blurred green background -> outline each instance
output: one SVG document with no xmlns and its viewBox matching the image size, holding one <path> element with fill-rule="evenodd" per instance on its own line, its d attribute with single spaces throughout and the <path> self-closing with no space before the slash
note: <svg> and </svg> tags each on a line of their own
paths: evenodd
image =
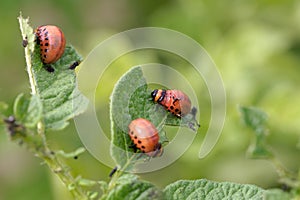
<svg viewBox="0 0 300 200">
<path fill-rule="evenodd" d="M 17 20 L 20 10 L 24 16 L 29 16 L 33 27 L 43 24 L 56 24 L 62 28 L 68 41 L 85 57 L 97 44 L 115 33 L 137 27 L 155 26 L 168 28 L 182 32 L 199 42 L 208 52 L 217 65 L 225 85 L 227 96 L 227 115 L 222 135 L 212 152 L 204 159 L 198 160 L 198 151 L 210 121 L 210 97 L 202 80 L 193 84 L 200 84 L 197 93 L 201 110 L 201 127 L 193 144 L 181 158 L 171 165 L 159 171 L 141 175 L 143 179 L 149 180 L 161 188 L 176 180 L 206 178 L 212 180 L 255 184 L 264 188 L 278 187 L 278 177 L 272 165 L 268 161 L 247 159 L 246 152 L 253 135 L 241 123 L 236 105 L 248 105 L 260 107 L 269 114 L 270 137 L 268 141 L 277 155 L 288 169 L 296 172 L 300 164 L 299 151 L 296 147 L 299 142 L 300 98 L 299 86 L 300 82 L 300 2 L 287 0 L 238 1 L 166 0 L 158 3 L 148 0 L 144 1 L 132 0 L 127 1 L 91 0 L 82 1 L 76 0 L 47 0 L 43 1 L 31 0 L 1 0 L 0 5 L 0 61 L 0 100 L 11 104 L 19 92 L 30 92 L 25 66 L 23 47 Z M 6 134 L 0 131 L 0 200 L 28 199 L 68 199 L 63 196 L 65 190 L 41 161 L 16 144 L 9 142 Z M 120 70 L 112 67 L 103 79 L 108 89 L 99 91 L 97 109 L 102 118 L 108 117 L 108 99 L 115 82 L 124 71 L 131 66 L 139 64 L 140 58 L 147 55 L 150 61 L 185 68 L 186 62 L 166 53 L 159 54 L 150 50 L 130 55 L 117 61 L 112 65 L 125 67 Z M 85 178 L 107 180 L 111 169 L 103 165 L 86 152 L 76 160 L 68 161 L 75 175 L 80 174 Z M 49 144 L 54 149 L 73 150 L 82 145 L 73 124 L 65 130 L 48 134 Z M 109 131 L 109 121 L 101 121 L 102 125 Z M 172 132 L 173 127 L 166 130 Z"/>
</svg>

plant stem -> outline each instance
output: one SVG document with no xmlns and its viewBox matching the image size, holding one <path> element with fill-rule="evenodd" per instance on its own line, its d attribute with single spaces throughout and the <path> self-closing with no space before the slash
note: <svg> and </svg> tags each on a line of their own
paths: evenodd
<svg viewBox="0 0 300 200">
<path fill-rule="evenodd" d="M 56 174 L 59 178 L 69 189 L 69 190 L 75 199 L 80 199 L 80 200 L 84 199 L 88 199 L 83 189 L 76 184 L 76 180 L 75 179 L 70 173 L 67 169 L 67 165 L 66 167 L 55 155 L 49 155 L 49 153 L 45 154 L 42 154 L 40 151 L 39 153 L 39 157 L 43 159 L 51 170 Z M 47 150 L 50 152 L 52 151 Z"/>
<path fill-rule="evenodd" d="M 88 199 L 88 197 L 85 192 L 81 187 L 77 185 L 75 178 L 73 177 L 68 169 L 68 166 L 67 166 L 56 156 L 52 150 L 48 147 L 46 138 L 44 132 L 44 131 L 40 132 L 39 132 L 38 136 L 41 137 L 42 143 L 42 148 L 36 152 L 39 157 L 45 161 L 45 162 L 48 166 L 60 179 L 68 188 L 71 193 L 75 199 L 83 200 L 84 199 Z"/>
<path fill-rule="evenodd" d="M 114 175 L 109 183 L 107 192 L 108 192 L 115 187 L 116 182 L 120 176 L 125 172 L 129 165 L 133 163 L 131 162 L 138 156 L 140 156 L 135 154 L 134 155 L 130 157 L 122 168 L 118 170 L 117 171 Z"/>
</svg>

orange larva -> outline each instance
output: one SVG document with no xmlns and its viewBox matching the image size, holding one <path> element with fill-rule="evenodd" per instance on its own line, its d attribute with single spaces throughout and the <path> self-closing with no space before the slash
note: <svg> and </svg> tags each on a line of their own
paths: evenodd
<svg viewBox="0 0 300 200">
<path fill-rule="evenodd" d="M 56 26 L 52 25 L 46 25 L 42 26 L 39 26 L 35 31 L 35 33 L 37 37 L 37 42 L 40 47 L 40 49 L 41 59 L 44 64 L 51 64 L 56 62 L 56 61 L 60 59 L 64 52 L 66 43 L 65 37 L 61 29 Z"/>
<path fill-rule="evenodd" d="M 166 108 L 164 109 L 166 109 L 174 115 L 178 117 L 182 117 L 186 115 L 191 112 L 191 102 L 189 98 L 186 94 L 179 90 L 172 90 L 154 89 L 151 94 L 152 98 L 153 101 L 160 104 Z"/>
<path fill-rule="evenodd" d="M 142 118 L 140 118 L 133 120 L 129 125 L 129 135 L 131 139 L 135 145 L 135 147 L 139 149 L 144 153 L 145 153 L 149 156 L 154 157 L 162 155 L 163 150 L 161 144 L 160 142 L 159 144 L 159 137 L 158 132 L 156 128 L 151 122 L 147 120 Z"/>
</svg>

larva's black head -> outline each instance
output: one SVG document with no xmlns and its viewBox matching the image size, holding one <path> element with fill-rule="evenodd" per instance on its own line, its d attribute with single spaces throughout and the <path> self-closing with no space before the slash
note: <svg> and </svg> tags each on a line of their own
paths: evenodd
<svg viewBox="0 0 300 200">
<path fill-rule="evenodd" d="M 166 94 L 166 90 L 160 89 L 156 89 L 151 93 L 152 99 L 153 101 L 159 103 L 163 100 Z"/>
<path fill-rule="evenodd" d="M 153 100 L 154 100 L 157 94 L 158 90 L 156 89 L 152 91 L 151 94 Z"/>
</svg>

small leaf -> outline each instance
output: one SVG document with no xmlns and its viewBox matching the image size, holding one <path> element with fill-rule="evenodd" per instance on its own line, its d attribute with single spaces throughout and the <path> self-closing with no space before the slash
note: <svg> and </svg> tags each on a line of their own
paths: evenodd
<svg viewBox="0 0 300 200">
<path fill-rule="evenodd" d="M 76 179 L 78 180 L 77 181 L 78 185 L 86 187 L 90 187 L 98 185 L 98 182 L 93 180 L 87 179 L 85 179 L 80 177 Z"/>
<path fill-rule="evenodd" d="M 239 109 L 243 122 L 254 131 L 255 135 L 255 141 L 249 146 L 248 151 L 248 156 L 255 159 L 261 158 L 260 159 L 264 158 L 264 159 L 272 157 L 273 155 L 266 141 L 268 131 L 266 125 L 267 120 L 268 118 L 266 113 L 261 110 L 257 108 L 251 107 L 246 107 L 240 106 Z"/>
<path fill-rule="evenodd" d="M 188 200 L 201 199 L 205 200 L 218 199 L 223 200 L 227 199 L 250 200 L 258 200 L 263 199 L 264 190 L 258 187 L 253 185 L 232 183 L 228 182 L 219 182 L 221 183 L 205 180 L 204 178 L 199 180 L 195 180 L 191 181 L 187 180 L 181 180 L 171 184 L 167 186 L 164 190 L 165 198 L 169 200 L 181 200 L 183 199 Z"/>
<path fill-rule="evenodd" d="M 135 199 L 144 200 L 160 200 L 164 199 L 162 191 L 161 191 L 149 182 L 139 180 L 137 176 L 132 174 L 126 174 L 122 176 L 115 182 L 115 184 L 114 188 L 102 199 L 109 200 L 121 200 L 125 199 L 130 200 L 137 200 Z"/>
<path fill-rule="evenodd" d="M 261 110 L 257 108 L 251 107 L 246 107 L 240 106 L 239 108 L 240 114 L 241 112 L 243 122 L 248 126 L 253 129 L 256 133 L 261 134 L 265 134 L 266 130 L 266 129 L 265 125 L 268 118 L 267 114 Z"/>
<path fill-rule="evenodd" d="M 22 93 L 18 95 L 14 102 L 14 114 L 17 119 L 22 120 L 26 115 L 29 103 L 30 103 L 30 97 L 28 96 L 26 96 Z"/>
<path fill-rule="evenodd" d="M 35 95 L 33 95 L 30 97 L 23 94 L 19 94 L 14 103 L 14 114 L 16 118 L 19 121 L 27 127 L 34 127 L 38 123 L 41 118 L 42 114 L 42 105 L 39 98 Z"/>
</svg>

